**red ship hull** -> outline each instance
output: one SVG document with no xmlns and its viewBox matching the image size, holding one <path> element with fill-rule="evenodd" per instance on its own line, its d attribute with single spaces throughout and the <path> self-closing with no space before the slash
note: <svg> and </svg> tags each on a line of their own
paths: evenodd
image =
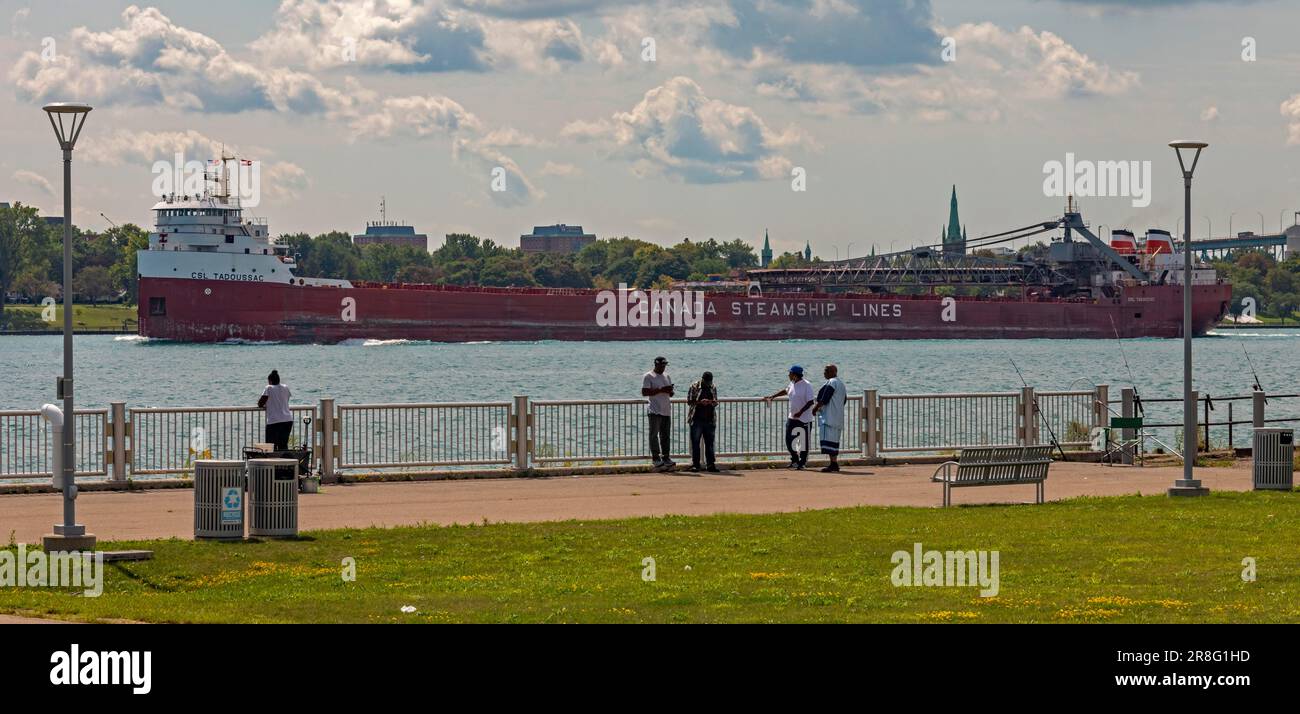
<svg viewBox="0 0 1300 714">
<path fill-rule="evenodd" d="M 1117 330 L 1122 337 L 1179 337 L 1182 333 L 1182 287 L 1177 285 L 1126 287 L 1118 298 L 1103 300 L 1027 300 L 885 295 L 768 294 L 760 297 L 729 293 L 706 293 L 701 330 L 694 335 L 681 325 L 655 327 L 602 323 L 597 319 L 603 295 L 593 290 L 485 288 L 366 285 L 346 288 L 145 277 L 140 280 L 139 335 L 195 343 L 233 340 L 335 343 L 350 339 L 403 339 L 442 342 L 561 340 L 582 341 L 704 339 L 740 340 L 807 339 L 877 340 L 881 339 L 1113 338 Z M 1204 334 L 1228 313 L 1231 285 L 1193 285 L 1195 335 Z"/>
</svg>

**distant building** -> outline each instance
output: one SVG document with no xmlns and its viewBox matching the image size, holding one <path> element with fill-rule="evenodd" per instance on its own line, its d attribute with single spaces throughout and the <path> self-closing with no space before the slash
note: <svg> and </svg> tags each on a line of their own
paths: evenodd
<svg viewBox="0 0 1300 714">
<path fill-rule="evenodd" d="M 812 253 L 810 243 L 806 240 L 806 245 L 803 254 L 805 261 L 811 261 L 812 257 Z"/>
<path fill-rule="evenodd" d="M 765 228 L 765 238 L 763 247 L 760 256 L 760 267 L 767 268 L 771 264 L 773 257 L 773 253 L 771 248 L 767 230 Z"/>
<path fill-rule="evenodd" d="M 961 255 L 966 254 L 966 244 L 967 236 L 965 227 L 960 224 L 958 212 L 958 202 L 954 184 L 950 202 L 950 214 L 948 223 L 945 229 L 941 234 L 941 239 L 943 246 L 943 252 Z"/>
<path fill-rule="evenodd" d="M 584 233 L 582 226 L 570 226 L 563 223 L 549 226 L 535 226 L 531 234 L 520 235 L 520 247 L 523 252 L 530 253 L 550 252 L 555 253 L 575 253 L 598 240 L 594 234 Z"/>
<path fill-rule="evenodd" d="M 416 233 L 414 227 L 397 222 L 391 222 L 386 219 L 386 199 L 381 198 L 380 210 L 381 220 L 373 222 L 367 222 L 365 234 L 357 234 L 353 236 L 353 244 L 360 246 L 378 244 L 413 247 L 423 251 L 428 251 L 428 239 L 426 234 Z"/>
</svg>

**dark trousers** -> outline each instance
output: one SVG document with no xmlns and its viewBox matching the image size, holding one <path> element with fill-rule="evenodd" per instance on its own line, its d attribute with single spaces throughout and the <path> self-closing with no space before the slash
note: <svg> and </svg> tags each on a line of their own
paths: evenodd
<svg viewBox="0 0 1300 714">
<path fill-rule="evenodd" d="M 690 452 L 693 466 L 702 466 L 713 467 L 715 463 L 715 438 L 716 426 L 713 422 L 695 421 L 690 424 Z M 701 440 L 703 442 L 706 461 L 702 462 L 700 456 Z"/>
<path fill-rule="evenodd" d="M 670 442 L 671 416 L 649 414 L 649 443 L 653 461 L 657 462 L 670 460 Z"/>
<path fill-rule="evenodd" d="M 810 422 L 802 422 L 796 419 L 787 419 L 785 427 L 785 442 L 791 456 L 792 463 L 807 465 L 809 443 L 812 431 Z M 796 446 L 802 447 L 796 451 Z"/>
<path fill-rule="evenodd" d="M 288 421 L 272 424 L 267 424 L 265 430 L 265 440 L 270 443 L 274 444 L 275 450 L 283 450 L 288 448 L 288 442 L 293 426 L 293 421 Z"/>
</svg>

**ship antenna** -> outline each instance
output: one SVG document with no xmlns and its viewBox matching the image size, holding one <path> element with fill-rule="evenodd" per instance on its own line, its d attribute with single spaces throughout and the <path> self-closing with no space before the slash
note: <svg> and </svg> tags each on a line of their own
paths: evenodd
<svg viewBox="0 0 1300 714">
<path fill-rule="evenodd" d="M 1142 405 L 1141 398 L 1137 388 L 1135 378 L 1127 360 L 1122 341 L 1112 314 L 1108 316 L 1111 322 L 1117 343 L 1118 348 L 1130 379 L 1130 385 L 1134 392 L 1135 404 L 1139 416 L 1144 416 L 1144 411 Z"/>
<path fill-rule="evenodd" d="M 1056 447 L 1061 456 L 1062 461 L 1066 461 L 1066 456 L 1055 434 L 1049 421 L 1040 408 L 1036 395 L 1032 400 L 1032 405 L 1034 410 L 1039 416 L 1043 424 L 1046 428 L 1051 438 L 1051 444 Z M 1029 386 L 1023 375 L 1012 358 L 1008 355 L 1007 357 L 1020 379 L 1024 387 L 1028 388 Z"/>
</svg>

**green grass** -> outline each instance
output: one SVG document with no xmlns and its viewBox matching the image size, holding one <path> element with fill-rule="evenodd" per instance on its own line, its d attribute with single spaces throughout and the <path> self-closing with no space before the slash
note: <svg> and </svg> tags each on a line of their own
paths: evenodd
<svg viewBox="0 0 1300 714">
<path fill-rule="evenodd" d="M 787 514 L 644 518 L 610 521 L 319 531 L 301 540 L 224 543 L 171 540 L 112 544 L 154 549 L 153 561 L 108 565 L 104 593 L 99 598 L 41 588 L 0 589 L 0 612 L 72 618 L 183 622 L 726 622 L 737 621 L 1032 622 L 1300 622 L 1300 562 L 1293 544 L 1300 525 L 1300 497 L 1293 493 L 1215 493 L 1205 498 L 1130 497 L 1084 498 L 1033 506 L 985 506 L 939 509 L 868 507 Z M 891 554 L 918 542 L 929 550 L 999 550 L 1001 593 L 982 599 L 975 588 L 893 587 Z M 1256 558 L 1257 582 L 1242 582 L 1242 559 Z M 657 581 L 642 581 L 642 558 L 655 557 Z M 356 558 L 356 582 L 343 582 L 341 560 Z"/>
<path fill-rule="evenodd" d="M 123 330 L 123 321 L 129 321 L 128 329 L 134 329 L 137 317 L 137 309 L 135 305 L 91 305 L 75 304 L 73 310 L 74 329 L 99 330 Z M 46 323 L 41 319 L 42 305 L 14 305 L 5 305 L 6 318 L 15 317 L 31 327 L 25 329 L 48 329 L 52 331 L 61 331 L 63 310 L 61 304 L 55 306 L 55 316 L 53 322 Z"/>
</svg>

